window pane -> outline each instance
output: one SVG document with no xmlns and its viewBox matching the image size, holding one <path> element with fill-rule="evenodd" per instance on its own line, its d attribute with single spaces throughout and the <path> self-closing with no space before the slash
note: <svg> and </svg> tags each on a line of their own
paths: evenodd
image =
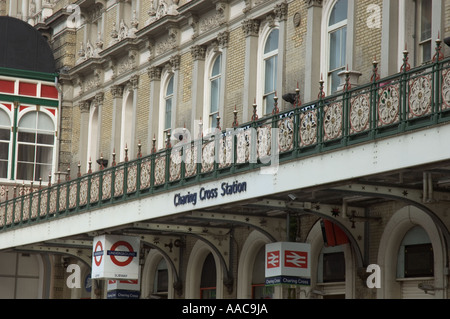
<svg viewBox="0 0 450 319">
<path fill-rule="evenodd" d="M 217 115 L 219 114 L 215 113 L 213 114 L 211 114 L 210 117 L 210 127 L 212 128 L 216 128 L 217 126 Z"/>
<path fill-rule="evenodd" d="M 347 11 L 348 7 L 347 0 L 340 0 L 338 1 L 337 1 L 331 12 L 329 22 L 329 26 L 331 26 L 346 19 L 347 19 Z"/>
<path fill-rule="evenodd" d="M 40 130 L 43 130 L 54 131 L 54 124 L 51 118 L 47 115 L 45 113 L 39 112 L 38 117 L 38 127 L 36 127 Z"/>
<path fill-rule="evenodd" d="M 164 129 L 169 129 L 171 126 L 171 115 L 172 103 L 172 99 L 168 99 L 167 101 L 166 99 L 165 119 L 165 122 Z"/>
<path fill-rule="evenodd" d="M 420 37 L 420 41 L 423 41 L 431 38 L 431 30 L 432 8 L 432 1 L 428 0 L 422 0 L 421 3 L 421 16 Z"/>
<path fill-rule="evenodd" d="M 276 81 L 277 63 L 277 56 L 274 56 L 270 58 L 265 60 L 265 83 L 264 92 L 265 94 L 276 91 L 276 84 L 275 86 Z"/>
<path fill-rule="evenodd" d="M 200 287 L 204 288 L 208 288 L 215 287 L 216 285 L 216 267 L 213 255 L 209 253 L 203 265 L 203 267 L 201 275 L 201 282 Z"/>
<path fill-rule="evenodd" d="M 431 244 L 419 244 L 415 245 L 411 245 L 405 246 L 405 277 L 433 276 L 434 272 L 433 252 Z"/>
<path fill-rule="evenodd" d="M 10 129 L 0 129 L 0 140 L 7 141 L 11 140 L 10 139 Z"/>
<path fill-rule="evenodd" d="M 18 161 L 29 162 L 33 163 L 35 158 L 35 146 L 33 145 L 29 145 L 19 144 L 18 147 Z"/>
<path fill-rule="evenodd" d="M 335 253 L 327 253 L 323 254 L 323 282 L 338 282 L 345 281 L 345 258 L 343 252 L 339 252 Z"/>
<path fill-rule="evenodd" d="M 17 179 L 26 180 L 32 180 L 33 178 L 33 171 L 34 165 L 32 164 L 26 163 L 22 163 L 18 162 L 17 167 Z M 43 178 L 43 180 L 47 180 L 45 179 Z"/>
<path fill-rule="evenodd" d="M 0 109 L 0 126 L 7 126 L 7 127 L 11 126 L 11 122 L 9 117 L 7 113 L 3 110 Z"/>
<path fill-rule="evenodd" d="M 8 160 L 9 150 L 9 143 L 0 143 L 0 160 Z"/>
<path fill-rule="evenodd" d="M 18 136 L 18 140 L 19 142 L 34 143 L 36 142 L 36 135 L 35 133 L 25 132 L 20 132 L 19 130 Z"/>
<path fill-rule="evenodd" d="M 35 177 L 35 181 L 37 181 L 41 178 L 44 181 L 48 180 L 48 177 L 51 172 L 51 165 L 37 164 L 36 166 Z"/>
<path fill-rule="evenodd" d="M 268 95 L 265 98 L 265 114 L 271 114 L 273 110 L 275 105 L 275 101 L 274 100 L 275 94 L 273 93 Z"/>
<path fill-rule="evenodd" d="M 37 112 L 28 112 L 30 113 L 26 113 L 21 119 L 19 123 L 19 127 L 22 128 L 27 128 L 36 129 Z"/>
<path fill-rule="evenodd" d="M 332 70 L 345 66 L 346 46 L 346 27 L 345 27 L 330 33 L 330 70 Z"/>
<path fill-rule="evenodd" d="M 6 161 L 0 160 L 0 178 L 7 178 L 8 161 Z"/>
<path fill-rule="evenodd" d="M 159 269 L 157 272 L 157 287 L 156 291 L 159 292 L 167 292 L 168 290 L 168 270 L 166 269 Z"/>
<path fill-rule="evenodd" d="M 172 95 L 173 93 L 173 76 L 172 76 L 169 81 L 166 92 L 166 96 Z"/>
<path fill-rule="evenodd" d="M 330 83 L 330 87 L 331 93 L 332 93 L 336 92 L 340 84 L 341 80 L 338 74 L 344 70 L 343 67 L 342 69 L 338 69 L 332 72 L 330 72 L 329 79 Z"/>
<path fill-rule="evenodd" d="M 38 146 L 37 148 L 36 157 L 36 162 L 39 163 L 51 164 L 52 162 L 52 154 L 53 148 L 51 147 Z"/>
<path fill-rule="evenodd" d="M 422 49 L 422 58 L 423 62 L 431 60 L 431 41 L 427 41 L 429 42 L 426 42 L 421 45 Z"/>
<path fill-rule="evenodd" d="M 219 75 L 221 72 L 221 55 L 219 55 L 215 60 L 212 70 L 211 75 L 213 77 Z"/>
<path fill-rule="evenodd" d="M 38 144 L 42 144 L 53 145 L 54 143 L 54 135 L 46 134 L 37 134 L 37 142 Z"/>
<path fill-rule="evenodd" d="M 277 29 L 273 29 L 275 30 L 272 30 L 268 37 L 265 45 L 264 54 L 274 51 L 278 49 L 278 40 L 279 30 Z"/>
<path fill-rule="evenodd" d="M 219 108 L 220 80 L 221 79 L 217 79 L 212 81 L 211 82 L 211 98 L 210 113 L 212 113 L 217 112 Z"/>
</svg>

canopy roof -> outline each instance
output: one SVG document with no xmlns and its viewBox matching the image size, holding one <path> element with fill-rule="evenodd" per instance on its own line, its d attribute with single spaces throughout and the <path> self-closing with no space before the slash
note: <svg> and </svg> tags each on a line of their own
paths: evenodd
<svg viewBox="0 0 450 319">
<path fill-rule="evenodd" d="M 55 73 L 56 69 L 53 53 L 47 41 L 40 32 L 27 23 L 16 18 L 5 16 L 0 16 L 0 67 L 38 72 L 51 73 Z"/>
</svg>

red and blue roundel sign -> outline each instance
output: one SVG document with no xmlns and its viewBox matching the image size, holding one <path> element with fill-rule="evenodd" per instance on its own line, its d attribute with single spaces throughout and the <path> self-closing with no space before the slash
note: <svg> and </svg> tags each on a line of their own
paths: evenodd
<svg viewBox="0 0 450 319">
<path fill-rule="evenodd" d="M 97 279 L 103 278 L 118 279 L 130 279 L 128 280 L 138 279 L 139 259 L 139 254 L 140 242 L 138 238 L 130 236 L 103 235 L 94 238 L 93 244 L 92 265 L 92 278 Z"/>
</svg>

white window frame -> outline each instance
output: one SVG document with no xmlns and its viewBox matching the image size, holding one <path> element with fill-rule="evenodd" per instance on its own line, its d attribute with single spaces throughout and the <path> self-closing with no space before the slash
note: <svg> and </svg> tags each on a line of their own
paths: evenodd
<svg viewBox="0 0 450 319">
<path fill-rule="evenodd" d="M 12 154 L 13 148 L 12 150 L 13 142 L 13 138 L 14 132 L 11 131 L 11 127 L 13 127 L 13 110 L 8 109 L 6 106 L 0 103 L 0 110 L 4 111 L 8 117 L 9 119 L 10 125 L 8 126 L 0 126 L 1 129 L 5 129 L 9 130 L 10 134 L 10 136 L 8 144 L 8 151 L 7 168 L 7 172 L 6 177 L 0 177 L 2 179 L 10 179 L 11 171 L 12 159 Z M 13 105 L 11 105 L 11 108 L 13 108 Z"/>
<path fill-rule="evenodd" d="M 256 99 L 257 107 L 257 113 L 259 117 L 272 114 L 271 112 L 267 113 L 266 108 L 264 94 L 265 96 L 265 63 L 266 59 L 277 55 L 277 68 L 275 72 L 275 91 L 276 93 L 279 86 L 279 82 L 278 75 L 279 73 L 281 60 L 279 56 L 280 48 L 280 33 L 278 43 L 277 50 L 272 51 L 268 54 L 264 54 L 264 49 L 270 33 L 275 29 L 281 30 L 278 22 L 274 22 L 272 26 L 267 23 L 260 29 L 260 34 L 258 44 L 258 55 L 257 78 L 258 83 L 257 88 L 257 95 Z"/>
<path fill-rule="evenodd" d="M 17 127 L 17 132 L 15 133 L 17 137 L 20 129 L 20 122 L 23 117 L 30 112 L 34 112 L 43 113 L 50 117 L 52 121 L 53 125 L 53 130 L 48 130 L 48 132 L 52 132 L 54 136 L 54 143 L 52 147 L 53 148 L 52 153 L 52 157 L 50 170 L 51 174 L 55 172 L 56 159 L 57 147 L 57 138 L 56 134 L 57 130 L 57 123 L 56 116 L 51 113 L 43 108 L 38 111 L 34 105 L 24 109 L 23 111 L 18 112 Z M 18 164 L 19 145 L 22 144 L 17 140 L 16 144 L 15 157 L 15 176 L 12 178 L 17 181 L 21 181 L 25 182 L 26 181 L 30 182 L 32 180 L 25 180 L 17 178 Z M 36 159 L 35 157 L 33 165 L 36 166 Z M 29 106 L 27 105 L 21 104 L 21 106 Z M 35 174 L 33 170 L 33 179 Z M 37 143 L 33 145 L 38 145 Z"/>
<path fill-rule="evenodd" d="M 327 95 L 331 94 L 328 76 L 329 68 L 330 47 L 329 38 L 329 28 L 328 26 L 331 13 L 338 0 L 325 2 L 322 12 L 322 21 L 321 50 L 320 57 L 321 65 L 320 70 L 322 79 L 324 82 L 324 91 Z M 346 68 L 347 64 L 350 72 L 352 68 L 354 35 L 354 22 L 355 0 L 347 0 L 348 2 L 346 25 L 347 26 L 346 49 Z M 344 27 L 341 24 L 340 27 Z"/>
<path fill-rule="evenodd" d="M 93 171 L 94 169 L 98 154 L 98 149 L 99 127 L 99 113 L 98 106 L 96 106 L 94 102 L 90 101 L 89 116 L 88 136 L 87 159 L 88 164 L 90 160 L 94 166 L 92 166 Z"/>
<path fill-rule="evenodd" d="M 164 71 L 164 72 L 161 78 L 160 102 L 159 111 L 160 116 L 159 117 L 159 127 L 161 131 L 160 137 L 158 141 L 158 145 L 159 149 L 165 148 L 167 140 L 167 136 L 168 132 L 172 130 L 174 123 L 174 109 L 175 111 L 174 105 L 176 102 L 175 96 L 176 98 L 176 73 L 171 71 Z M 171 79 L 173 79 L 173 92 L 170 97 L 172 100 L 171 111 L 170 128 L 166 128 L 165 124 L 166 122 L 166 106 L 167 94 L 166 96 L 168 85 Z"/>
<path fill-rule="evenodd" d="M 430 61 L 433 57 L 434 53 L 433 52 L 432 38 L 433 38 L 432 32 L 433 26 L 433 4 L 431 0 L 417 0 L 416 3 L 417 16 L 415 20 L 416 24 L 415 26 L 417 37 L 417 57 L 418 65 Z M 422 20 L 423 16 L 422 15 L 422 3 L 425 1 L 429 1 L 430 7 L 431 5 L 430 12 L 430 34 L 428 38 L 422 39 L 421 29 L 423 21 Z M 429 45 L 430 55 L 428 58 L 424 58 L 423 52 L 425 45 Z"/>
<path fill-rule="evenodd" d="M 214 114 L 220 115 L 222 106 L 222 99 L 223 101 L 222 93 L 223 79 L 224 61 L 224 57 L 221 50 L 216 51 L 212 50 L 206 57 L 205 70 L 204 97 L 203 120 L 203 130 L 209 129 L 213 130 L 217 127 L 212 127 L 212 121 L 211 117 L 214 113 L 211 113 L 211 102 L 212 80 L 219 79 L 220 83 L 218 88 L 219 100 L 218 110 Z M 220 63 L 220 74 L 216 76 L 211 76 L 214 64 L 219 56 L 221 60 Z"/>
</svg>

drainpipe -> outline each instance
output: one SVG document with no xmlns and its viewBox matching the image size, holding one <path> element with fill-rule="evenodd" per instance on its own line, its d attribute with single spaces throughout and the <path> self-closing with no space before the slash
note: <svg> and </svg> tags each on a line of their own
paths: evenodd
<svg viewBox="0 0 450 319">
<path fill-rule="evenodd" d="M 423 202 L 426 203 L 431 202 L 433 198 L 433 191 L 432 178 L 431 173 L 427 172 L 424 172 L 423 175 Z"/>
</svg>

